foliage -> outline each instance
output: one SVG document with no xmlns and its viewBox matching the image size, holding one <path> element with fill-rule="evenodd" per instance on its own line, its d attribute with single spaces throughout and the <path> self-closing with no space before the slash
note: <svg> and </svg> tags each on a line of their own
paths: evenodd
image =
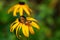
<svg viewBox="0 0 60 40">
<path fill-rule="evenodd" d="M 41 0 L 3 0 L 1 1 L 0 2 L 0 40 L 60 40 L 60 13 L 59 15 L 60 11 L 59 13 L 60 10 L 58 10 L 59 8 L 59 1 L 57 0 L 58 1 L 54 0 L 42 0 L 41 3 L 37 2 Z M 30 33 L 30 37 L 28 38 L 24 37 L 22 33 L 22 38 L 20 39 L 17 38 L 15 34 L 16 33 L 11 33 L 9 29 L 10 29 L 10 24 L 18 17 L 13 17 L 12 15 L 12 11 L 9 15 L 7 12 L 8 9 L 12 6 L 19 2 L 19 1 L 23 1 L 27 3 L 33 11 L 31 14 L 32 16 L 33 17 L 37 19 L 39 23 L 38 23 L 40 26 L 40 30 L 36 30 L 34 27 L 35 33 L 36 34 L 32 35 Z"/>
</svg>

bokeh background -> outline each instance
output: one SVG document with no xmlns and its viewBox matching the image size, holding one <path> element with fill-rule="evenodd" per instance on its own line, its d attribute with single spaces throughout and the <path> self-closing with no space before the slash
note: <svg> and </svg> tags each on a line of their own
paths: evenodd
<svg viewBox="0 0 60 40">
<path fill-rule="evenodd" d="M 60 40 L 60 0 L 0 0 L 0 40 Z M 40 30 L 34 29 L 35 30 L 35 34 L 33 35 L 32 36 L 31 33 L 29 38 L 24 37 L 24 36 L 20 39 L 17 38 L 14 32 L 12 34 L 10 31 L 10 24 L 18 17 L 14 17 L 12 14 L 12 11 L 9 15 L 7 12 L 9 8 L 19 2 L 21 2 L 21 1 L 26 2 L 24 3 L 28 4 L 28 6 L 34 11 L 31 13 L 32 17 L 33 17 L 38 20 L 39 23 L 38 23 L 40 27 Z"/>
</svg>

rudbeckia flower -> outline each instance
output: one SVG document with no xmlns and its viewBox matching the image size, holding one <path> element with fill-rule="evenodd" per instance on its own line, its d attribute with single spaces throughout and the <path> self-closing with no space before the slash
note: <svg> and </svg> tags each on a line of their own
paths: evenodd
<svg viewBox="0 0 60 40">
<path fill-rule="evenodd" d="M 17 16 L 17 12 L 19 12 L 20 16 L 23 16 L 23 11 L 25 11 L 28 16 L 30 16 L 30 12 L 32 12 L 32 11 L 28 6 L 28 5 L 23 2 L 19 2 L 19 3 L 11 7 L 8 11 L 9 14 L 12 10 L 13 12 L 13 16 Z"/>
<path fill-rule="evenodd" d="M 23 32 L 24 36 L 29 37 L 29 32 L 32 34 L 34 34 L 33 26 L 34 27 L 38 29 L 40 29 L 38 24 L 36 22 L 38 21 L 33 18 L 29 17 L 25 18 L 24 16 L 21 16 L 19 20 L 18 18 L 11 24 L 10 28 L 10 32 L 14 32 L 12 31 L 16 30 L 16 35 L 17 37 L 21 37 L 21 35 L 19 35 L 19 32 L 22 28 L 22 34 Z"/>
</svg>

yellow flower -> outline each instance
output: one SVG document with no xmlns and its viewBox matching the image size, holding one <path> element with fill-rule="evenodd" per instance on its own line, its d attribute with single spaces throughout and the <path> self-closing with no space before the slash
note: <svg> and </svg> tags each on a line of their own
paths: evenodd
<svg viewBox="0 0 60 40">
<path fill-rule="evenodd" d="M 33 18 L 27 17 L 25 21 L 23 22 L 21 22 L 21 18 L 23 20 L 24 17 L 21 17 L 19 20 L 17 17 L 16 21 L 13 22 L 10 27 L 10 32 L 11 32 L 15 31 L 13 30 L 16 29 L 16 35 L 18 38 L 22 36 L 18 34 L 20 33 L 19 32 L 22 28 L 22 31 L 24 35 L 24 36 L 29 37 L 29 32 L 32 34 L 34 34 L 33 26 L 34 27 L 38 29 L 40 29 L 38 24 L 35 22 L 38 21 Z M 28 20 L 28 18 L 29 18 L 29 19 Z"/>
<path fill-rule="evenodd" d="M 30 10 L 32 13 L 32 11 L 28 6 L 28 5 L 23 2 L 19 2 L 19 4 L 17 4 L 11 7 L 8 11 L 9 14 L 12 10 L 13 12 L 13 16 L 17 16 L 17 14 L 15 13 L 19 12 L 21 17 L 22 15 L 23 17 L 23 9 L 25 11 L 28 16 L 30 16 Z"/>
</svg>

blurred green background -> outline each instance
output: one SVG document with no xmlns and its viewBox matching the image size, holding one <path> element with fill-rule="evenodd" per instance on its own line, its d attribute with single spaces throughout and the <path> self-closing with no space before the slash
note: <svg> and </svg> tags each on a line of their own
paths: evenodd
<svg viewBox="0 0 60 40">
<path fill-rule="evenodd" d="M 58 0 L 1 0 L 3 1 L 0 0 L 0 40 L 60 40 L 60 1 Z M 13 17 L 12 12 L 9 14 L 7 12 L 9 8 L 19 2 L 22 1 L 29 5 L 29 7 L 34 11 L 31 13 L 32 17 L 33 17 L 38 20 L 39 23 L 38 23 L 40 27 L 40 30 L 34 29 L 35 30 L 35 34 L 33 35 L 30 34 L 29 38 L 24 37 L 24 36 L 20 39 L 17 38 L 15 34 L 10 32 L 10 24 L 18 17 Z"/>
</svg>

